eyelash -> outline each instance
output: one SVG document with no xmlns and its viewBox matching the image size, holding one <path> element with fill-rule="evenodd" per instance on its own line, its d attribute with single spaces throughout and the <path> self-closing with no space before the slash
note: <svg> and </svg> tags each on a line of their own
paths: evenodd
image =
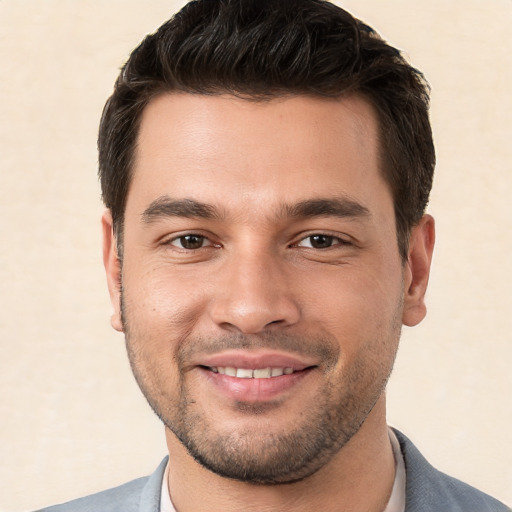
<svg viewBox="0 0 512 512">
<path fill-rule="evenodd" d="M 214 246 L 219 247 L 219 245 L 212 242 L 209 238 L 204 235 L 196 233 L 187 233 L 182 235 L 181 235 L 170 240 L 165 244 L 175 247 L 180 250 L 187 251 L 192 251 L 202 249 L 202 248 Z M 192 248 L 188 247 L 184 247 L 183 244 L 186 239 L 193 239 L 191 238 L 201 239 L 202 243 L 200 247 Z M 181 242 L 181 247 L 177 245 L 176 246 L 176 242 Z M 204 241 L 209 243 L 207 245 L 203 245 Z"/>
<path fill-rule="evenodd" d="M 350 241 L 344 239 L 338 236 L 324 233 L 314 233 L 302 238 L 298 243 L 292 245 L 298 247 L 305 247 L 309 249 L 326 250 L 338 246 L 343 246 L 352 245 Z M 325 247 L 314 247 L 313 244 L 319 242 L 319 239 L 315 242 L 311 243 L 313 238 L 322 239 L 328 242 L 330 244 Z M 310 240 L 310 245 L 306 246 L 300 244 L 307 240 Z"/>
</svg>

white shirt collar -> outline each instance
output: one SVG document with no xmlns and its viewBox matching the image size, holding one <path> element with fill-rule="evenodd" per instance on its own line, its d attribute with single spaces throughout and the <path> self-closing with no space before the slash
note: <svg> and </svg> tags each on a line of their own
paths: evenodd
<svg viewBox="0 0 512 512">
<path fill-rule="evenodd" d="M 405 512 L 406 488 L 406 476 L 404 460 L 398 440 L 394 432 L 391 428 L 388 428 L 389 436 L 392 446 L 395 463 L 395 479 L 390 498 L 386 507 L 383 512 Z"/>
<path fill-rule="evenodd" d="M 160 512 L 176 512 L 174 507 L 171 501 L 168 486 L 169 463 L 168 461 L 165 471 L 162 483 L 161 493 L 160 508 Z"/>
</svg>

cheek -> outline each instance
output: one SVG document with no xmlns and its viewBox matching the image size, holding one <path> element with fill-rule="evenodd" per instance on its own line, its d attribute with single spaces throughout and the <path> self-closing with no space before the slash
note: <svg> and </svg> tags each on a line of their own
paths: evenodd
<svg viewBox="0 0 512 512">
<path fill-rule="evenodd" d="M 157 268 L 145 269 L 141 273 L 139 268 L 135 268 L 127 263 L 123 281 L 123 298 L 126 317 L 131 331 L 137 330 L 139 336 L 176 345 L 179 341 L 189 335 L 206 301 L 204 290 L 195 283 L 174 275 L 167 269 Z"/>
<path fill-rule="evenodd" d="M 395 335 L 399 321 L 402 301 L 402 290 L 401 273 L 395 269 L 382 267 L 380 272 L 371 271 L 368 267 L 357 269 L 353 268 L 347 269 L 340 268 L 329 277 L 318 282 L 317 292 L 310 295 L 308 302 L 308 309 L 321 325 L 338 339 L 345 353 L 355 352 L 379 341 Z"/>
</svg>

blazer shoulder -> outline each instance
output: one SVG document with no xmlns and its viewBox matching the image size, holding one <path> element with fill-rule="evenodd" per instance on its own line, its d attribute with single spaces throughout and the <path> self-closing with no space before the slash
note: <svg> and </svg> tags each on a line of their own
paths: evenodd
<svg viewBox="0 0 512 512">
<path fill-rule="evenodd" d="M 126 483 L 120 486 L 77 499 L 61 504 L 41 509 L 35 512 L 84 512 L 88 511 L 107 512 L 138 512 L 140 497 L 149 477 L 144 477 Z"/>
<path fill-rule="evenodd" d="M 466 512 L 470 511 L 481 512 L 511 512 L 511 509 L 501 502 L 477 489 L 457 479 L 442 473 L 429 464 L 410 440 L 400 432 L 394 429 L 400 444 L 406 467 L 406 512 L 426 512 L 434 510 L 448 510 L 452 512 Z"/>
<path fill-rule="evenodd" d="M 162 481 L 167 461 L 167 456 L 151 476 L 142 477 L 110 489 L 61 504 L 39 509 L 37 512 L 142 512 L 158 510 L 160 499 Z"/>
</svg>

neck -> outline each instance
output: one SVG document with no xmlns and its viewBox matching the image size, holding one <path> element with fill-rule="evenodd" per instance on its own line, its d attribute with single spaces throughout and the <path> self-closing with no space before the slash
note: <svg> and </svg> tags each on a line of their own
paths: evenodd
<svg viewBox="0 0 512 512">
<path fill-rule="evenodd" d="M 309 477 L 296 483 L 270 486 L 249 484 L 221 477 L 204 468 L 195 461 L 172 433 L 166 429 L 166 435 L 170 458 L 168 483 L 173 504 L 178 512 L 193 512 L 213 508 L 226 512 L 243 510 L 263 512 L 267 511 L 294 512 L 310 511 L 315 509 L 326 510 L 382 512 L 390 496 L 395 476 L 395 466 L 385 418 L 385 398 L 383 394 L 356 434 L 326 465 Z"/>
</svg>

